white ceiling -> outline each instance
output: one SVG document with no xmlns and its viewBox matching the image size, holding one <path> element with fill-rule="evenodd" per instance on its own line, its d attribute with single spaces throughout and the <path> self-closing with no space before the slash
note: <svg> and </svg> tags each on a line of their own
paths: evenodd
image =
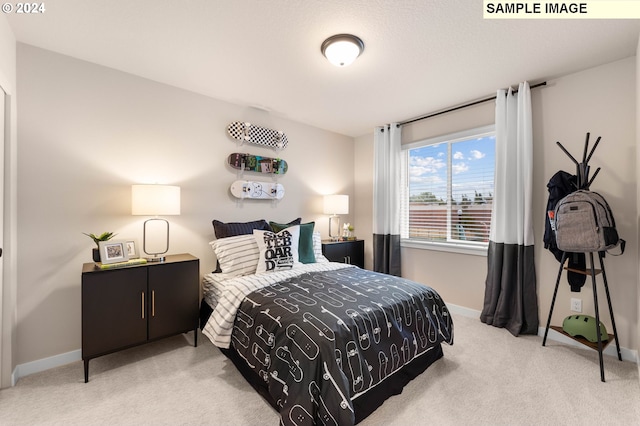
<svg viewBox="0 0 640 426">
<path fill-rule="evenodd" d="M 265 108 L 275 115 L 355 137 L 371 132 L 375 125 L 408 119 L 492 94 L 498 89 L 526 80 L 532 83 L 635 55 L 640 29 L 640 20 L 483 20 L 481 0 L 57 0 L 45 2 L 46 12 L 39 15 L 5 14 L 18 41 L 82 59 L 237 104 Z M 355 63 L 345 68 L 334 67 L 320 54 L 320 44 L 329 36 L 343 32 L 355 34 L 363 39 L 366 50 Z"/>
</svg>

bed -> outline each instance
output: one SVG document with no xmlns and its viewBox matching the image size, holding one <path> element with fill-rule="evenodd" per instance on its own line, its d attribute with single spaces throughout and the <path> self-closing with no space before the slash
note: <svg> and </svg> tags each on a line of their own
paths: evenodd
<svg viewBox="0 0 640 426">
<path fill-rule="evenodd" d="M 282 425 L 353 425 L 364 419 L 390 396 L 402 392 L 402 387 L 443 355 L 441 343 L 453 344 L 453 323 L 446 305 L 436 291 L 429 287 L 401 278 L 365 270 L 354 266 L 327 261 L 321 254 L 319 234 L 310 225 L 297 223 L 281 225 L 270 223 L 271 230 L 253 228 L 252 234 L 225 236 L 211 243 L 219 263 L 218 270 L 203 277 L 202 332 L 230 358 L 244 376 L 280 414 Z"/>
</svg>

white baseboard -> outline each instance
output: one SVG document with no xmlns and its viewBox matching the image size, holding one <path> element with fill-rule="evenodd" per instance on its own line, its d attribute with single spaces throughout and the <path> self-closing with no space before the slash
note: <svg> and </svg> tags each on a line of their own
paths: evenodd
<svg viewBox="0 0 640 426">
<path fill-rule="evenodd" d="M 30 362 L 16 366 L 12 375 L 12 386 L 14 386 L 20 378 L 36 373 L 77 361 L 81 360 L 81 349 Z M 479 319 L 481 312 L 473 309 L 447 303 L 447 306 L 451 313 L 467 317 Z M 549 330 L 548 339 L 550 339 L 565 344 L 583 348 L 585 347 L 574 340 L 552 330 Z M 637 351 L 621 347 L 621 354 L 624 361 L 629 361 L 637 363 L 640 372 L 640 362 Z M 617 357 L 616 350 L 614 345 L 610 345 L 605 349 L 604 354 Z M 545 329 L 544 327 L 539 327 L 538 336 L 543 337 Z"/>
<path fill-rule="evenodd" d="M 81 360 L 81 350 L 79 349 L 73 351 L 38 360 L 18 365 L 14 370 L 12 377 L 12 387 L 16 384 L 19 379 L 35 373 L 41 372 L 46 370 Z"/>
<path fill-rule="evenodd" d="M 467 317 L 479 319 L 481 312 L 476 310 L 448 303 L 447 306 L 452 313 Z M 583 345 L 568 337 L 559 333 L 554 330 L 550 329 L 547 338 L 560 343 L 581 348 L 585 348 Z M 640 361 L 638 357 L 638 352 L 627 348 L 621 347 L 620 350 L 623 361 L 630 361 L 638 364 L 640 371 Z M 617 358 L 617 353 L 615 345 L 611 344 L 604 349 L 603 354 L 612 356 Z M 538 327 L 538 336 L 544 337 L 545 327 Z"/>
<path fill-rule="evenodd" d="M 479 319 L 481 312 L 473 309 L 453 304 L 447 302 L 446 305 L 451 313 L 457 314 L 462 316 Z"/>
</svg>

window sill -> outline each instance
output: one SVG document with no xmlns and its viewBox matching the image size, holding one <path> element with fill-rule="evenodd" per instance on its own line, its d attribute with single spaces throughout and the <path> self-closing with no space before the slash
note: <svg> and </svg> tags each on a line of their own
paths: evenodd
<svg viewBox="0 0 640 426">
<path fill-rule="evenodd" d="M 409 239 L 401 239 L 401 247 L 412 248 L 427 250 L 441 251 L 462 254 L 481 256 L 487 256 L 488 247 L 483 245 L 456 243 L 441 243 L 429 241 L 424 241 Z"/>
</svg>

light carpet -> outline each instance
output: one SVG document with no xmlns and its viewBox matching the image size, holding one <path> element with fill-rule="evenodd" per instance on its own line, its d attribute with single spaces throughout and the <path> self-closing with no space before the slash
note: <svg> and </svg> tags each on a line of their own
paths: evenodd
<svg viewBox="0 0 640 426">
<path fill-rule="evenodd" d="M 513 337 L 505 330 L 485 325 L 475 319 L 454 314 L 455 342 L 453 346 L 443 345 L 445 356 L 406 386 L 402 394 L 391 398 L 360 424 L 364 426 L 380 425 L 640 425 L 640 387 L 637 364 L 605 356 L 606 383 L 600 381 L 597 352 L 587 348 L 577 348 L 548 340 L 546 348 L 541 346 L 541 338 L 536 336 Z M 23 378 L 14 387 L 0 391 L 0 425 L 279 425 L 279 416 L 246 382 L 231 363 L 204 337 L 199 338 L 199 347 L 193 348 L 190 334 L 166 339 L 99 358 L 91 361 L 89 383 L 84 383 L 82 362 L 76 362 Z"/>
</svg>

